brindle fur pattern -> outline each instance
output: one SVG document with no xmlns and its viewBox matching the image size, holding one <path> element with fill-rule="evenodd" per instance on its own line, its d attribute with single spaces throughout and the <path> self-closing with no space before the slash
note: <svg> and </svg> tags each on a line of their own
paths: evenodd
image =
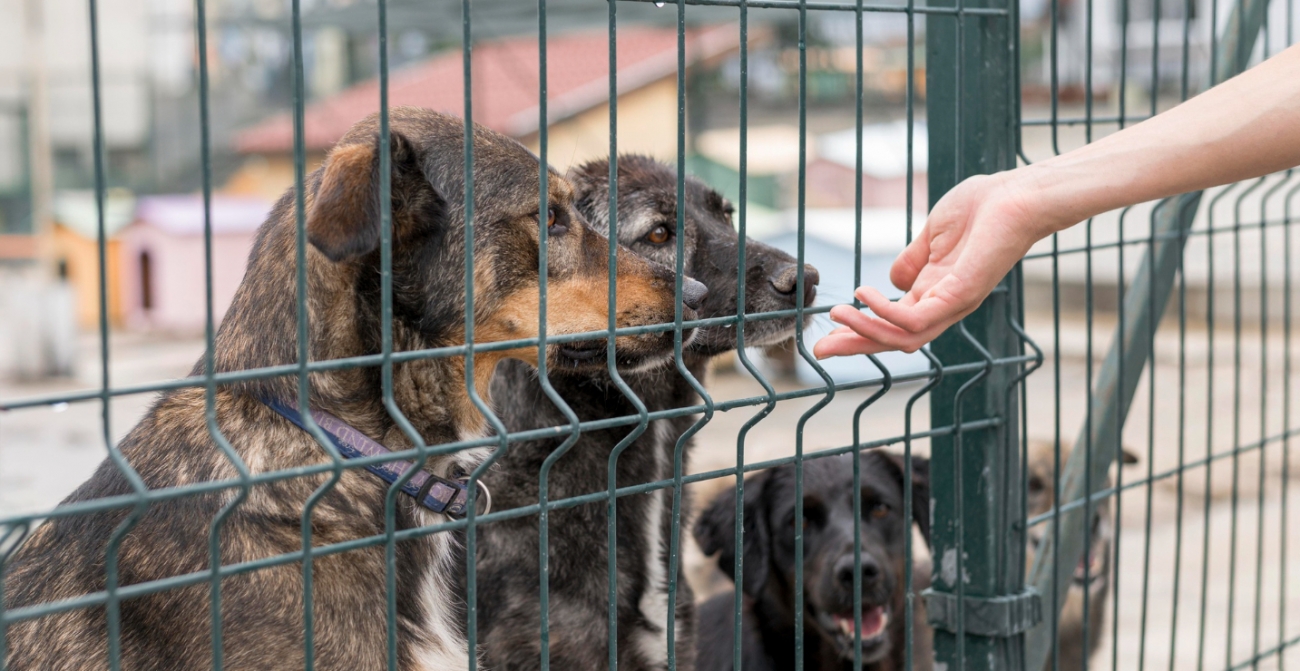
<svg viewBox="0 0 1300 671">
<path fill-rule="evenodd" d="M 859 455 L 845 454 L 811 459 L 803 463 L 804 599 L 804 668 L 813 671 L 845 671 L 853 668 L 853 639 L 834 626 L 830 615 L 853 617 L 854 527 L 860 528 L 861 596 L 863 610 L 883 605 L 891 613 L 882 638 L 863 642 L 862 668 L 871 671 L 902 671 L 905 667 L 905 536 L 911 534 L 914 520 L 929 543 L 929 493 L 928 460 L 913 456 L 911 474 L 905 472 L 902 457 L 874 449 Z M 791 463 L 746 477 L 742 504 L 744 513 L 742 634 L 742 668 L 751 671 L 781 671 L 795 667 L 795 507 L 796 469 Z M 700 605 L 698 668 L 702 671 L 733 670 L 734 596 L 729 590 Z M 734 579 L 736 513 L 734 492 L 722 492 L 701 515 L 693 532 L 705 554 L 717 554 L 718 567 Z M 930 634 L 922 607 L 914 608 L 914 668 L 930 669 Z M 913 521 L 902 517 L 905 477 L 913 480 Z M 912 587 L 917 594 L 929 584 L 929 573 L 916 569 Z M 860 490 L 853 490 L 852 459 L 860 459 Z M 853 500 L 861 498 L 862 517 L 854 516 Z"/>
<path fill-rule="evenodd" d="M 549 512 L 550 668 L 573 669 L 604 668 L 608 662 L 608 590 L 606 504 L 601 502 Z M 667 664 L 668 552 L 671 529 L 672 491 L 661 491 L 617 499 L 617 644 L 619 669 L 665 669 Z M 539 539 L 536 517 L 500 521 L 480 528 L 479 619 L 488 666 L 496 671 L 540 668 Z M 699 312 L 702 318 L 736 314 L 739 239 L 731 221 L 732 207 L 718 194 L 694 178 L 686 180 L 683 272 L 710 287 Z M 676 239 L 655 245 L 646 238 L 659 225 L 675 232 L 677 217 L 676 170 L 644 156 L 622 156 L 618 162 L 618 240 L 639 255 L 675 268 Z M 548 496 L 552 500 L 606 490 L 610 455 L 632 426 L 584 432 L 548 474 Z M 493 395 L 501 401 L 500 416 L 510 431 L 568 425 L 568 420 L 545 396 L 535 370 L 507 361 L 493 381 Z M 696 418 L 689 416 L 657 420 L 616 459 L 618 487 L 672 478 L 676 443 Z M 563 442 L 563 438 L 513 443 L 489 475 L 499 509 L 538 504 L 542 463 Z M 750 314 L 794 308 L 795 260 L 780 251 L 753 241 L 746 241 L 746 312 Z M 582 421 L 636 415 L 636 407 L 618 391 L 607 373 L 552 369 L 550 382 Z M 675 367 L 666 365 L 621 376 L 651 412 L 697 404 L 700 399 Z M 597 227 L 608 231 L 609 166 L 604 160 L 586 164 L 571 174 L 579 206 Z M 735 328 L 711 327 L 699 330 L 683 351 L 685 366 L 698 379 L 703 380 L 710 357 L 735 348 Z M 693 597 L 679 570 L 677 586 L 675 648 L 678 669 L 693 669 Z M 791 336 L 794 318 L 752 322 L 745 328 L 749 345 L 775 344 Z M 808 267 L 806 305 L 812 304 L 816 273 Z M 689 501 L 683 500 L 683 519 L 689 519 Z"/>
<path fill-rule="evenodd" d="M 398 352 L 464 343 L 464 291 L 463 124 L 459 119 L 412 107 L 391 110 L 393 342 Z M 354 127 L 305 183 L 309 349 L 312 361 L 380 352 L 378 120 L 372 116 Z M 110 538 L 121 533 L 119 586 L 209 570 L 208 538 L 212 521 L 238 490 L 226 489 L 152 504 L 128 531 L 126 509 L 46 520 L 15 553 L 5 571 L 6 608 L 20 608 L 99 592 L 106 588 L 105 562 Z M 478 342 L 536 335 L 539 220 L 546 223 L 548 207 L 539 207 L 539 160 L 518 143 L 483 128 L 474 128 L 474 253 L 475 337 Z M 243 281 L 216 337 L 215 366 L 220 373 L 297 362 L 295 195 L 281 197 L 258 234 Z M 440 532 L 396 545 L 396 602 L 400 669 L 464 669 L 469 653 L 462 628 L 462 605 L 452 589 L 464 557 L 452 535 Z M 386 669 L 385 549 L 379 546 L 316 557 L 312 563 L 316 669 Z M 300 562 L 225 577 L 221 583 L 223 647 L 227 669 L 302 669 L 304 664 L 303 576 Z M 164 393 L 118 447 L 151 490 L 237 477 L 205 426 L 205 392 L 191 388 Z M 207 583 L 128 599 L 120 602 L 122 667 L 159 670 L 207 668 L 213 659 Z M 605 328 L 606 302 L 583 300 L 608 282 L 606 241 L 574 210 L 572 187 L 558 175 L 551 175 L 549 198 L 557 219 L 549 243 L 551 334 Z M 216 424 L 254 474 L 329 462 L 321 446 L 256 400 L 259 395 L 296 399 L 296 379 L 290 376 L 220 386 L 215 396 Z M 302 550 L 300 527 L 306 501 L 329 477 L 325 474 L 259 484 L 219 527 L 221 564 L 246 562 Z M 483 434 L 484 420 L 469 402 L 463 356 L 395 364 L 393 398 L 425 443 L 432 445 Z M 8 669 L 103 669 L 108 659 L 105 607 L 89 607 L 19 622 L 8 627 Z M 396 451 L 412 444 L 383 409 L 379 368 L 315 372 L 310 377 L 310 401 Z M 321 499 L 310 516 L 312 543 L 317 546 L 384 534 L 386 482 L 360 469 L 349 469 Z M 673 319 L 672 273 L 631 254 L 618 255 L 619 327 L 659 323 Z M 80 502 L 132 493 L 125 477 L 108 460 L 64 502 Z M 620 360 L 641 364 L 671 354 L 671 333 L 619 338 Z M 483 395 L 496 362 L 505 356 L 536 360 L 536 346 L 505 353 L 476 355 L 474 383 Z M 481 449 L 427 460 L 425 469 L 443 476 L 479 463 L 486 453 Z M 446 520 L 397 496 L 396 530 L 409 529 Z M 563 355 L 554 347 L 546 353 L 556 366 Z"/>
</svg>

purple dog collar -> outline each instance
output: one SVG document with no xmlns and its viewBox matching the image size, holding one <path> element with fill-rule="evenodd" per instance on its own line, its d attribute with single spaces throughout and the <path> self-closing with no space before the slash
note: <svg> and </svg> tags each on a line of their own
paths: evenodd
<svg viewBox="0 0 1300 671">
<path fill-rule="evenodd" d="M 420 505 L 432 511 L 458 518 L 465 516 L 469 489 L 464 482 L 449 480 L 419 470 L 401 487 L 401 491 L 415 498 Z M 319 410 L 310 410 L 311 416 L 319 428 L 328 436 L 340 455 L 347 459 L 378 456 L 392 453 L 388 449 L 330 413 Z M 415 465 L 409 462 L 396 460 L 366 465 L 366 469 L 390 484 L 395 482 Z M 297 408 L 276 399 L 261 399 L 264 404 L 306 432 L 306 426 Z M 490 493 L 487 503 L 490 509 Z"/>
</svg>

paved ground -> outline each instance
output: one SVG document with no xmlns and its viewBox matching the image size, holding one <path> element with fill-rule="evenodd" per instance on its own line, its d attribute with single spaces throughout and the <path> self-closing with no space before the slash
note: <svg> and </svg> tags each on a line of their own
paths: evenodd
<svg viewBox="0 0 1300 671">
<path fill-rule="evenodd" d="M 1300 635 L 1300 481 L 1289 488 L 1287 529 L 1282 526 L 1281 490 L 1300 473 L 1300 436 L 1291 442 L 1291 478 L 1282 472 L 1282 442 L 1268 442 L 1262 463 L 1259 449 L 1214 461 L 1209 477 L 1208 516 L 1205 467 L 1187 469 L 1182 480 L 1182 520 L 1179 524 L 1179 479 L 1172 474 L 1151 485 L 1127 490 L 1121 501 L 1117 640 L 1107 628 L 1096 668 L 1109 668 L 1115 639 L 1120 668 L 1195 669 L 1202 639 L 1206 669 L 1223 668 L 1229 658 L 1235 665 L 1252 657 L 1258 629 L 1260 651 Z M 1125 434 L 1125 445 L 1142 456 L 1142 463 L 1126 468 L 1123 478 L 1130 483 L 1151 473 L 1177 472 L 1181 444 L 1185 464 L 1205 456 L 1207 425 L 1213 419 L 1214 451 L 1259 440 L 1262 408 L 1265 435 L 1282 431 L 1280 337 L 1263 342 L 1258 333 L 1243 333 L 1239 386 L 1235 376 L 1232 332 L 1216 333 L 1213 396 L 1207 394 L 1206 356 L 1209 351 L 1207 334 L 1193 330 L 1187 338 L 1185 393 L 1180 395 L 1177 333 L 1158 338 L 1155 394 L 1142 385 Z M 0 516 L 49 508 L 87 477 L 104 455 L 101 404 L 93 401 L 0 413 Z M 114 336 L 110 372 L 115 387 L 185 375 L 202 350 L 199 340 Z M 1085 329 L 1067 315 L 1060 343 L 1060 433 L 1071 441 L 1082 421 L 1085 399 Z M 821 397 L 785 401 L 750 433 L 745 452 L 747 462 L 792 454 L 798 421 Z M 873 390 L 844 391 L 806 423 L 804 450 L 813 451 L 852 443 L 852 414 Z M 735 465 L 737 431 L 755 410 L 743 408 L 717 414 L 699 435 L 691 466 L 699 472 Z M 8 400 L 92 388 L 98 385 L 97 343 L 86 338 L 77 380 L 35 385 L 0 382 L 0 399 Z M 1047 368 L 1029 379 L 1029 432 L 1033 438 L 1050 438 L 1056 433 L 1055 367 L 1050 359 Z M 907 398 L 919 388 L 916 384 L 898 387 L 865 412 L 861 429 L 864 440 L 902 435 Z M 115 397 L 110 407 L 110 436 L 121 437 L 148 407 L 152 394 Z M 709 382 L 717 400 L 761 395 L 761 387 L 722 364 Z M 1051 355 L 1054 351 L 1050 320 L 1031 319 L 1028 328 Z M 707 577 L 707 562 L 692 550 L 687 555 L 693 578 Z M 928 403 L 923 400 L 913 410 L 914 427 L 929 427 Z M 1111 326 L 1099 322 L 1095 334 L 1098 359 L 1109 340 Z M 726 486 L 726 480 L 699 484 L 696 497 L 706 497 Z M 1293 390 L 1292 427 L 1300 417 L 1300 394 Z M 1287 657 L 1292 667 L 1300 663 L 1299 649 Z M 1259 666 L 1277 669 L 1276 656 Z M 777 382 L 780 390 L 796 388 L 792 382 Z M 1268 385 L 1261 386 L 1261 370 L 1268 370 Z M 926 453 L 925 441 L 917 441 L 917 453 Z M 1206 615 L 1203 630 L 1200 617 L 1203 596 Z M 1286 630 L 1278 633 L 1285 606 Z M 1171 616 L 1177 598 L 1177 622 Z"/>
</svg>

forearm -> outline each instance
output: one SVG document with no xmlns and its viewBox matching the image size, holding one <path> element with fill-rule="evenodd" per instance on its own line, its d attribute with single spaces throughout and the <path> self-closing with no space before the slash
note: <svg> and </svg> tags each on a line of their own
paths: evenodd
<svg viewBox="0 0 1300 671">
<path fill-rule="evenodd" d="M 1293 46 L 1256 67 L 1168 111 L 1081 148 L 1014 171 L 1010 184 L 1036 212 L 1046 235 L 1111 209 L 1245 179 L 1300 165 L 1300 45 Z"/>
</svg>

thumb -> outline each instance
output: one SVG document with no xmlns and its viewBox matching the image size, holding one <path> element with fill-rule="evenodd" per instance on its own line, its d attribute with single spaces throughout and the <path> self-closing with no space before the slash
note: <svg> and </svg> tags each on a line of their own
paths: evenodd
<svg viewBox="0 0 1300 671">
<path fill-rule="evenodd" d="M 891 266 L 890 279 L 894 286 L 904 291 L 910 290 L 918 275 L 929 259 L 930 251 L 930 243 L 929 226 L 925 226 L 920 233 L 900 254 Z"/>
</svg>

